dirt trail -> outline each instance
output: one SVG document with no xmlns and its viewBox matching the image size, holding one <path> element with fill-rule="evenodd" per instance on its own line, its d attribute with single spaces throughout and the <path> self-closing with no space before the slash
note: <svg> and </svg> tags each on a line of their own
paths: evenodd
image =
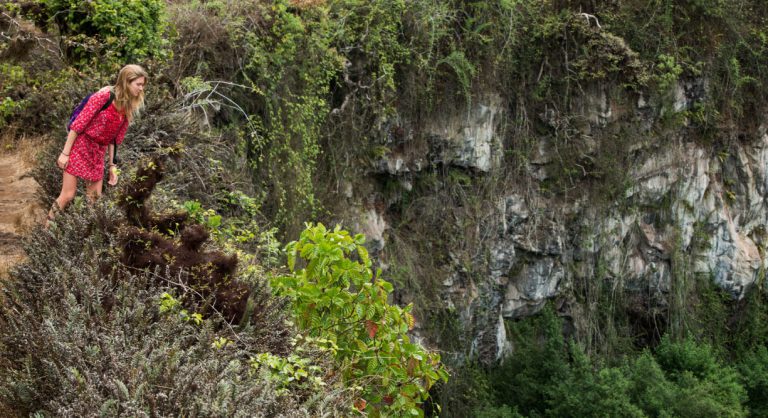
<svg viewBox="0 0 768 418">
<path fill-rule="evenodd" d="M 0 156 L 0 277 L 4 276 L 8 271 L 10 267 L 22 260 L 24 255 L 21 246 L 21 235 L 35 225 L 44 221 L 45 213 L 37 201 L 38 185 L 28 172 L 34 167 L 27 154 L 23 150 L 9 151 L 3 150 Z"/>
<path fill-rule="evenodd" d="M 31 156 L 31 147 L 27 145 L 10 150 L 5 145 L 0 152 L 0 280 L 6 278 L 9 270 L 13 265 L 23 260 L 24 254 L 21 244 L 21 235 L 36 224 L 45 221 L 45 212 L 37 202 L 38 184 L 29 174 L 34 165 Z M 12 417 L 19 416 L 0 401 L 0 417 Z M 0 367 L 0 375 L 4 371 Z"/>
</svg>

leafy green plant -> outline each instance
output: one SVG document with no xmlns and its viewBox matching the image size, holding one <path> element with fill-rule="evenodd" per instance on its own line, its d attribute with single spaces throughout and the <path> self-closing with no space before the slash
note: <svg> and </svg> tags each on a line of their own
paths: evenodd
<svg viewBox="0 0 768 418">
<path fill-rule="evenodd" d="M 536 316 L 509 325 L 509 331 L 516 345 L 516 353 L 490 372 L 490 379 L 498 401 L 518 409 L 524 415 L 538 416 L 545 413 L 546 403 L 555 387 L 569 375 L 570 369 L 567 358 L 567 348 L 562 333 L 562 323 L 557 317 L 552 306 L 548 305 Z"/>
<path fill-rule="evenodd" d="M 718 359 L 710 345 L 698 343 L 691 338 L 676 342 L 665 336 L 653 358 L 646 354 L 642 355 L 631 365 L 628 374 L 635 388 L 632 393 L 636 403 L 642 406 L 645 413 L 652 416 L 728 416 L 735 417 L 746 416 L 747 412 L 744 406 L 747 394 L 745 389 L 740 383 L 735 369 L 724 364 Z"/>
<path fill-rule="evenodd" d="M 296 326 L 312 337 L 324 338 L 333 344 L 338 370 L 347 386 L 358 386 L 362 388 L 362 398 L 356 403 L 356 407 L 367 412 L 398 416 L 422 416 L 423 412 L 418 405 L 429 396 L 428 389 L 439 380 L 447 380 L 448 376 L 437 353 L 430 352 L 411 340 L 407 334 L 414 326 L 414 318 L 410 313 L 412 305 L 402 308 L 386 302 L 394 287 L 373 272 L 362 234 L 351 236 L 339 227 L 329 230 L 321 224 L 308 224 L 298 240 L 287 244 L 288 266 L 292 274 L 273 278 L 272 286 L 276 293 L 290 300 Z"/>
<path fill-rule="evenodd" d="M 10 119 L 15 115 L 23 111 L 27 104 L 27 100 L 7 96 L 24 84 L 26 77 L 26 73 L 23 67 L 6 63 L 0 65 L 0 128 L 5 127 Z"/>
<path fill-rule="evenodd" d="M 658 61 L 655 67 L 656 70 L 655 79 L 660 91 L 668 91 L 677 81 L 680 76 L 683 72 L 683 68 L 676 61 L 674 56 L 663 54 L 658 55 Z"/>
<path fill-rule="evenodd" d="M 637 405 L 633 404 L 629 393 L 633 384 L 627 377 L 625 372 L 619 368 L 607 367 L 602 367 L 595 370 L 593 362 L 575 342 L 571 342 L 569 351 L 572 359 L 564 379 L 556 381 L 552 387 L 548 388 L 546 395 L 548 406 L 545 415 L 553 417 L 579 417 L 588 416 L 635 417 L 640 418 L 645 416 L 643 412 Z"/>
<path fill-rule="evenodd" d="M 9 97 L 4 97 L 0 102 L 0 128 L 3 128 L 8 123 L 7 121 L 14 115 L 22 111 L 25 107 L 25 101 L 17 101 Z"/>
<path fill-rule="evenodd" d="M 258 222 L 259 208 L 256 200 L 239 191 L 225 192 L 224 197 L 218 201 L 231 211 L 234 206 L 241 212 L 238 216 L 223 216 L 212 209 L 205 209 L 199 201 L 195 200 L 185 201 L 181 206 L 192 220 L 207 227 L 211 232 L 212 236 L 230 252 L 237 252 L 240 259 L 249 259 L 255 257 L 259 262 L 259 267 L 275 267 L 281 264 L 281 244 L 277 238 L 278 231 L 276 227 L 268 228 L 261 227 Z"/>
<path fill-rule="evenodd" d="M 185 309 L 181 308 L 181 302 L 170 294 L 165 292 L 159 297 L 159 312 L 162 314 L 177 314 L 179 318 L 185 321 L 191 321 L 197 325 L 201 325 L 203 321 L 202 314 L 195 312 L 191 314 Z"/>
<path fill-rule="evenodd" d="M 477 70 L 473 64 L 468 60 L 462 51 L 452 51 L 451 53 L 437 62 L 437 66 L 444 64 L 452 69 L 460 85 L 460 90 L 467 99 L 471 97 L 471 87 L 472 79 L 477 75 Z"/>
<path fill-rule="evenodd" d="M 270 379 L 277 383 L 278 387 L 285 388 L 291 385 L 297 385 L 315 387 L 320 387 L 326 385 L 322 378 L 322 371 L 321 367 L 313 364 L 311 359 L 294 354 L 285 357 L 276 355 L 269 353 L 260 353 L 250 358 L 250 366 L 256 371 L 263 369 L 267 371 Z"/>
<path fill-rule="evenodd" d="M 26 72 L 23 67 L 7 63 L 2 63 L 0 66 L 0 91 L 6 91 L 18 86 L 25 81 L 26 76 Z"/>
<path fill-rule="evenodd" d="M 203 209 L 202 204 L 197 201 L 185 201 L 183 207 L 187 212 L 191 219 L 198 223 L 204 225 L 214 232 L 218 231 L 218 228 L 221 224 L 223 218 L 211 209 Z"/>
<path fill-rule="evenodd" d="M 55 24 L 63 38 L 67 53 L 76 64 L 105 64 L 119 67 L 120 63 L 141 61 L 150 58 L 164 58 L 167 54 L 168 43 L 165 37 L 167 29 L 164 19 L 164 2 L 157 0 L 122 1 L 118 0 L 98 0 L 85 2 L 73 0 L 39 0 L 35 15 L 30 17 L 43 24 Z"/>
</svg>

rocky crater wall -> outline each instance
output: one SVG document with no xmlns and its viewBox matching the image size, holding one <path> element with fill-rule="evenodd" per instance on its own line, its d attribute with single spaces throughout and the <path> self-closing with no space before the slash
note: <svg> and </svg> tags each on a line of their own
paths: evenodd
<svg viewBox="0 0 768 418">
<path fill-rule="evenodd" d="M 586 308 L 581 292 L 596 285 L 633 297 L 640 309 L 665 311 L 670 305 L 670 294 L 682 276 L 711 281 L 738 300 L 765 274 L 768 174 L 768 125 L 746 136 L 722 130 L 723 137 L 708 141 L 698 139 L 686 112 L 706 91 L 706 80 L 679 82 L 666 97 L 649 99 L 639 94 L 593 86 L 575 100 L 570 113 L 572 136 L 582 144 L 578 149 L 586 161 L 602 151 L 608 137 L 618 141 L 625 158 L 616 158 L 622 165 L 613 168 L 627 179 L 619 194 L 607 199 L 596 199 L 599 182 L 577 181 L 567 195 L 546 190 L 543 186 L 557 169 L 558 138 L 554 135 L 540 134 L 522 170 L 511 169 L 504 153 L 520 139 L 510 127 L 515 110 L 497 94 L 483 93 L 454 111 L 440 112 L 417 126 L 403 114 L 380 125 L 388 133 L 394 123 L 404 131 L 399 146 L 411 152 L 389 152 L 377 162 L 371 176 L 385 177 L 410 189 L 412 179 L 430 170 L 462 169 L 474 178 L 501 176 L 503 186 L 494 193 L 489 210 L 469 215 L 470 219 L 444 219 L 445 224 L 472 221 L 483 237 L 480 252 L 443 258 L 471 260 L 470 265 L 448 262 L 439 281 L 442 304 L 455 310 L 463 328 L 471 336 L 470 353 L 490 362 L 514 350 L 505 333 L 504 320 L 536 314 L 550 300 L 557 301 L 562 316 L 575 316 Z M 375 231 L 375 251 L 386 247 L 394 215 L 391 200 L 382 206 L 361 208 L 357 223 L 360 230 Z M 537 123 L 555 130 L 562 116 L 551 110 L 539 113 Z M 573 321 L 575 332 L 582 332 L 578 319 Z M 670 118 L 678 121 L 668 127 Z"/>
</svg>

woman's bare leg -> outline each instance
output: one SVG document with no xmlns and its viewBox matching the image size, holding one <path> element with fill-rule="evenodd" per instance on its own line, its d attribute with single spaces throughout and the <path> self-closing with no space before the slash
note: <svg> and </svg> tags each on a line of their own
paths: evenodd
<svg viewBox="0 0 768 418">
<path fill-rule="evenodd" d="M 75 195 L 77 187 L 77 177 L 74 176 L 66 172 L 63 172 L 62 189 L 59 196 L 55 201 L 48 213 L 48 221 L 52 220 L 55 216 L 57 211 L 62 211 L 71 202 Z"/>
<path fill-rule="evenodd" d="M 87 182 L 86 187 L 86 195 L 89 201 L 93 203 L 101 196 L 102 192 L 103 183 L 103 179 L 96 182 Z"/>
</svg>

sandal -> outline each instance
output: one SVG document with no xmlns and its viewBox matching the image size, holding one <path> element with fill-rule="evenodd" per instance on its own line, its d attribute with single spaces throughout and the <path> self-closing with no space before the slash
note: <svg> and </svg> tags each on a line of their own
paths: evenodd
<svg viewBox="0 0 768 418">
<path fill-rule="evenodd" d="M 46 217 L 46 223 L 45 221 L 44 229 L 48 229 L 48 228 L 50 224 L 61 211 L 59 206 L 57 202 L 55 201 L 54 201 Z"/>
</svg>

